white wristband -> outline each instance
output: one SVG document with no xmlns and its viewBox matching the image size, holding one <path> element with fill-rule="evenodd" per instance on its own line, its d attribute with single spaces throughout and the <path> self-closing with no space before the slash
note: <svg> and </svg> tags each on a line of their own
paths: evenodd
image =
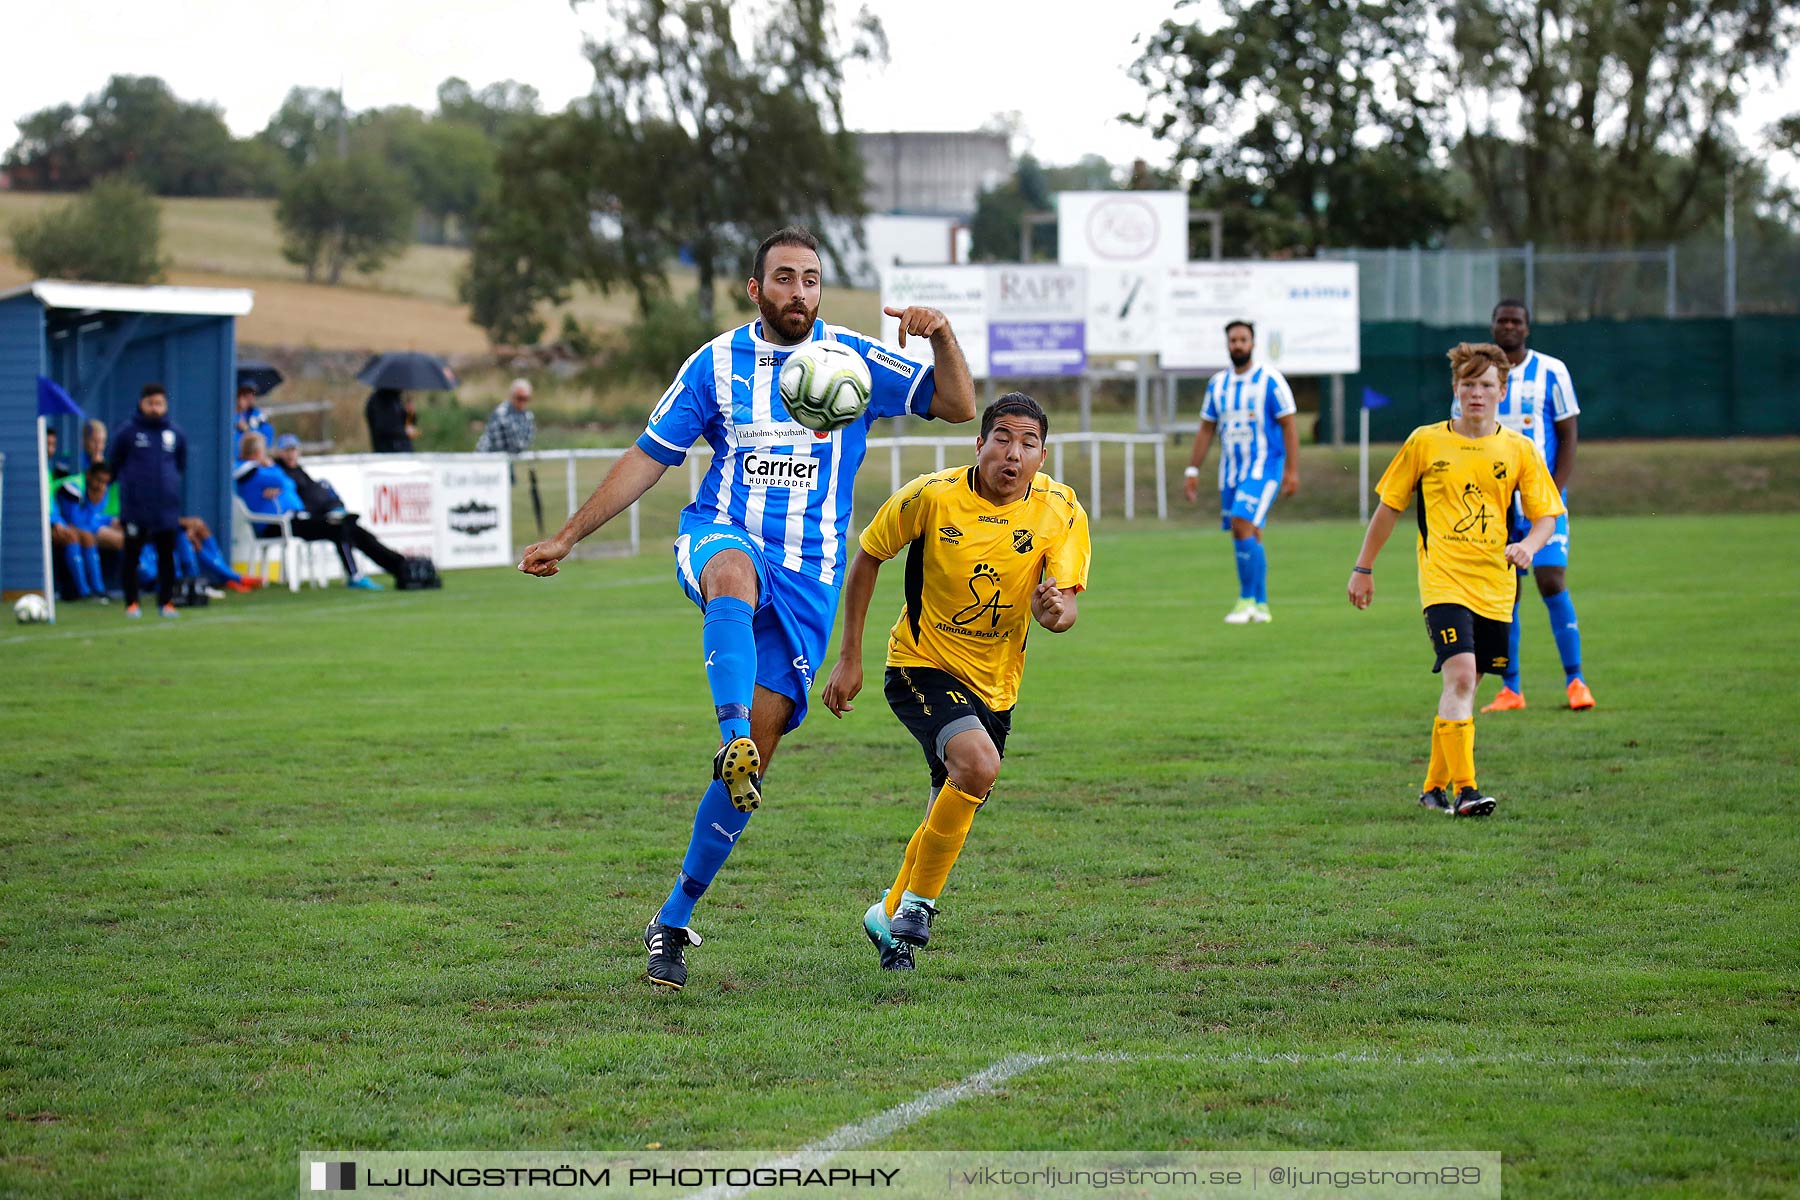
<svg viewBox="0 0 1800 1200">
<path fill-rule="evenodd" d="M 1184 475 L 1185 478 L 1194 479 L 1199 477 L 1200 469 L 1196 466 L 1191 465 L 1185 468 Z"/>
</svg>

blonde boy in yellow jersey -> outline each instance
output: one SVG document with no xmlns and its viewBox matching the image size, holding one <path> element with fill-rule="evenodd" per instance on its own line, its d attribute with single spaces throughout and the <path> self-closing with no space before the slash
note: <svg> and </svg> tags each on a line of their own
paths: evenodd
<svg viewBox="0 0 1800 1200">
<path fill-rule="evenodd" d="M 1473 701 L 1479 674 L 1505 672 L 1515 584 L 1514 568 L 1525 568 L 1552 534 L 1563 505 L 1541 455 L 1525 437 L 1500 426 L 1495 415 L 1511 363 L 1497 345 L 1461 343 L 1448 353 L 1460 416 L 1415 429 L 1376 485 L 1380 500 L 1347 584 L 1349 599 L 1360 610 L 1373 601 L 1373 564 L 1415 491 L 1418 495 L 1418 571 L 1422 607 L 1443 682 L 1420 805 L 1460 816 L 1487 816 L 1497 804 L 1477 786 L 1474 763 Z M 1507 545 L 1507 515 L 1516 492 L 1531 527 L 1522 541 Z"/>
<path fill-rule="evenodd" d="M 1015 391 L 996 400 L 983 414 L 975 464 L 918 477 L 888 499 L 861 536 L 860 549 L 846 575 L 840 655 L 823 692 L 824 704 L 840 719 L 862 687 L 862 632 L 880 565 L 905 550 L 905 606 L 889 635 L 884 688 L 890 707 L 920 743 L 931 773 L 932 794 L 891 889 L 866 912 L 863 923 L 885 970 L 913 970 L 915 949 L 926 945 L 939 897 L 979 808 L 996 782 L 1021 678 L 1030 618 L 1052 633 L 1066 632 L 1077 621 L 1077 593 L 1085 589 L 1091 552 L 1087 518 L 1072 489 L 1040 474 L 1049 420 L 1035 400 Z"/>
</svg>

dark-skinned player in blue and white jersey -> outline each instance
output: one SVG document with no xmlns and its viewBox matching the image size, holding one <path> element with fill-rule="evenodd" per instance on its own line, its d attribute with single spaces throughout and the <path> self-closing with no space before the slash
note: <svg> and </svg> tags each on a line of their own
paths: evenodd
<svg viewBox="0 0 1800 1200">
<path fill-rule="evenodd" d="M 1596 700 L 1583 675 L 1581 637 L 1574 603 L 1564 581 L 1570 553 L 1570 525 L 1566 508 L 1568 487 L 1575 460 L 1580 409 L 1568 367 L 1562 360 L 1529 348 L 1530 314 L 1523 300 L 1502 299 L 1491 314 L 1491 339 L 1505 352 L 1512 367 L 1498 412 L 1500 424 L 1526 437 L 1538 449 L 1566 506 L 1550 539 L 1532 558 L 1531 571 L 1545 606 L 1564 671 L 1568 708 L 1575 710 L 1593 709 Z M 1521 620 L 1519 602 L 1515 597 L 1509 639 L 1509 664 L 1499 694 L 1480 711 L 1487 713 L 1525 709 L 1520 662 Z M 1528 524 L 1516 508 L 1510 515 L 1513 541 L 1521 540 Z M 1526 571 L 1519 570 L 1521 589 Z"/>
<path fill-rule="evenodd" d="M 688 979 L 684 949 L 701 941 L 690 925 L 692 911 L 733 849 L 761 799 L 762 782 L 779 740 L 803 721 L 816 666 L 823 663 L 843 584 L 854 481 L 874 419 L 911 414 L 961 423 L 976 415 L 974 384 L 947 317 L 930 308 L 887 309 L 899 322 L 901 347 L 909 335 L 930 340 L 933 364 L 919 363 L 861 334 L 821 321 L 822 273 L 817 240 L 803 228 L 787 227 L 764 239 L 746 287 L 759 318 L 718 336 L 692 354 L 653 410 L 645 431 L 557 535 L 528 547 L 519 568 L 530 575 L 551 576 L 577 543 L 633 504 L 701 438 L 709 444 L 713 458 L 697 494 L 681 514 L 674 549 L 679 586 L 703 613 L 702 650 L 721 740 L 675 886 L 644 932 L 649 980 L 679 990 Z M 793 350 L 819 340 L 837 341 L 862 355 L 872 376 L 871 402 L 861 418 L 828 433 L 816 433 L 789 417 L 776 384 L 783 364 Z"/>
</svg>

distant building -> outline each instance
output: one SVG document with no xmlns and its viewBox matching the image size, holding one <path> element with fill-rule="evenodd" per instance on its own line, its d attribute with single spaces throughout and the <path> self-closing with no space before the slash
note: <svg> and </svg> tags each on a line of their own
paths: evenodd
<svg viewBox="0 0 1800 1200">
<path fill-rule="evenodd" d="M 867 184 L 865 199 L 871 213 L 948 216 L 966 221 L 974 214 L 979 193 L 1002 183 L 1012 174 L 1013 167 L 1007 134 L 974 132 L 862 132 L 857 135 L 864 159 Z"/>
</svg>

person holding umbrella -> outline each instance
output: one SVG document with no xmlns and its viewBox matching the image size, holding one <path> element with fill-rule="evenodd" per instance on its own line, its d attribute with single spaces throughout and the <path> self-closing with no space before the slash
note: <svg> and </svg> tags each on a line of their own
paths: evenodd
<svg viewBox="0 0 1800 1200">
<path fill-rule="evenodd" d="M 451 391 L 457 386 L 455 376 L 443 362 L 432 355 L 416 352 L 400 352 L 374 356 L 357 375 L 358 380 L 374 389 L 365 404 L 365 417 L 369 430 L 372 450 L 376 453 L 411 453 L 417 432 L 415 408 L 401 394 L 408 390 Z"/>
</svg>

